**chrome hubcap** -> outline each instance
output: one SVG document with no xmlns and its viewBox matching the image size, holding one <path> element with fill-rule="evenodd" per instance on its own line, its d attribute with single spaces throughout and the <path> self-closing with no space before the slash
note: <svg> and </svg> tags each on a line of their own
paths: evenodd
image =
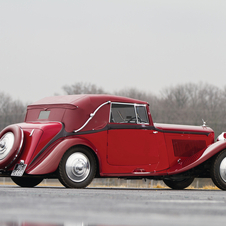
<svg viewBox="0 0 226 226">
<path fill-rule="evenodd" d="M 222 179 L 226 182 L 226 158 L 224 158 L 221 163 L 220 166 L 220 175 Z"/>
<path fill-rule="evenodd" d="M 7 156 L 11 150 L 13 146 L 15 138 L 14 139 L 14 134 L 11 132 L 6 132 L 8 133 L 4 134 L 0 140 L 0 160 L 4 159 Z"/>
<path fill-rule="evenodd" d="M 90 172 L 90 164 L 89 160 L 86 155 L 82 154 L 84 153 L 76 152 L 69 156 L 69 157 L 66 162 L 66 173 L 67 175 L 72 181 L 77 182 L 81 182 L 85 180 L 88 176 Z"/>
</svg>

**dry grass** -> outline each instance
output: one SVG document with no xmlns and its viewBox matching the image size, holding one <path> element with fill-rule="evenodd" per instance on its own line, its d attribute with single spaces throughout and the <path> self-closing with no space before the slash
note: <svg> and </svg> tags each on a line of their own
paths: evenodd
<svg viewBox="0 0 226 226">
<path fill-rule="evenodd" d="M 185 189 L 197 189 L 195 187 L 190 185 L 190 186 Z"/>
<path fill-rule="evenodd" d="M 114 185 L 115 186 L 110 185 L 100 184 L 96 183 L 95 185 L 93 184 L 89 185 L 90 188 L 94 187 L 99 188 L 97 187 L 106 188 L 142 188 L 140 189 L 145 188 L 162 189 L 169 189 L 169 187 L 168 187 L 162 183 L 158 183 L 154 185 L 148 184 L 148 186 L 147 186 L 140 184 L 138 185 L 140 186 L 129 186 L 125 183 L 126 184 Z M 210 185 L 206 185 L 202 187 L 198 188 L 194 188 L 196 187 L 190 185 L 190 186 L 185 189 L 193 189 L 210 190 L 220 190 L 218 187 Z M 62 187 L 64 186 L 59 183 L 55 182 L 56 183 L 43 182 L 37 186 L 48 187 Z M 0 185 L 15 185 L 14 182 L 8 181 L 6 182 L 0 182 Z"/>
<path fill-rule="evenodd" d="M 200 189 L 213 190 L 220 190 L 218 187 L 210 185 L 207 185 L 205 186 Z"/>
<path fill-rule="evenodd" d="M 150 188 L 157 188 L 161 189 L 168 188 L 168 187 L 159 183 L 156 184 L 158 185 L 154 185 Z"/>
<path fill-rule="evenodd" d="M 205 185 L 207 186 L 204 186 L 200 188 L 195 188 L 194 186 L 190 186 L 185 189 L 189 189 L 187 190 L 191 189 L 195 189 L 208 190 L 220 190 L 218 187 L 210 185 Z M 170 188 L 161 184 L 158 184 L 152 187 L 152 188 L 167 189 L 165 188 L 169 189 Z"/>
</svg>

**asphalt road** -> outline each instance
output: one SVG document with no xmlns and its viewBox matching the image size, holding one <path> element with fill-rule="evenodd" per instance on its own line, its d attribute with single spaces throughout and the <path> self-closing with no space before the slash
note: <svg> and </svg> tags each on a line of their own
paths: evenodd
<svg viewBox="0 0 226 226">
<path fill-rule="evenodd" d="M 128 189 L 124 188 L 120 189 L 104 188 L 88 188 L 79 190 L 75 189 L 66 189 L 62 187 L 52 187 L 22 188 L 15 186 L 6 186 L 0 185 L 0 225 L 6 225 L 6 223 L 10 223 L 14 225 L 26 225 L 23 223 L 44 223 L 54 225 L 94 225 L 104 225 L 108 226 L 115 225 L 134 225 L 138 226 L 143 225 L 198 225 L 213 226 L 226 224 L 226 192 L 218 190 L 187 190 L 179 191 L 168 189 Z"/>
</svg>

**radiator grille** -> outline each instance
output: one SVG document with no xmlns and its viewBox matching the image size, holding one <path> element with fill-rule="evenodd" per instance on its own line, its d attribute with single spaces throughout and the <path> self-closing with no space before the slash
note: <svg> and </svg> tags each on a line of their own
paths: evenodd
<svg viewBox="0 0 226 226">
<path fill-rule="evenodd" d="M 206 142 L 203 140 L 178 140 L 174 139 L 172 140 L 174 151 L 174 153 L 176 157 L 189 157 L 195 154 L 206 147 Z"/>
</svg>

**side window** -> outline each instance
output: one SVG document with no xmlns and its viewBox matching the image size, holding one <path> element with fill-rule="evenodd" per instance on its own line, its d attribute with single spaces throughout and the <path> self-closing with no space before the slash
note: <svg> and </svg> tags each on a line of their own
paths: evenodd
<svg viewBox="0 0 226 226">
<path fill-rule="evenodd" d="M 112 103 L 111 107 L 111 111 L 110 122 L 115 123 L 130 123 L 145 124 L 149 123 L 148 117 L 147 115 L 146 106 L 144 105 L 128 104 L 124 104 Z"/>
<path fill-rule="evenodd" d="M 136 123 L 136 118 L 134 105 L 130 104 L 118 104 L 112 103 L 111 108 L 111 115 L 110 122 L 117 123 Z"/>
<path fill-rule="evenodd" d="M 138 123 L 145 123 L 145 124 L 149 123 L 147 112 L 146 106 L 141 105 L 137 105 L 136 108 L 137 117 Z"/>
</svg>

